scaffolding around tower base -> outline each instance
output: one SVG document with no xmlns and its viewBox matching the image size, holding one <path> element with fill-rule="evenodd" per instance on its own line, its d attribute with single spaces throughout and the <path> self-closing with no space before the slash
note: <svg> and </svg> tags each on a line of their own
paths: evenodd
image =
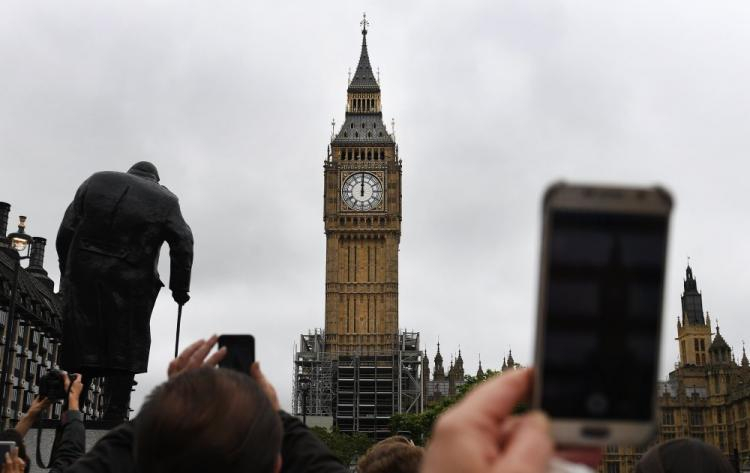
<svg viewBox="0 0 750 473">
<path fill-rule="evenodd" d="M 295 346 L 293 393 L 293 414 L 300 416 L 305 415 L 310 425 L 334 426 L 346 433 L 361 432 L 379 440 L 391 435 L 390 420 L 393 415 L 399 413 L 420 413 L 425 405 L 421 370 L 423 353 L 420 349 L 419 332 L 400 331 L 394 338 L 393 349 L 365 353 L 357 351 L 331 353 L 326 350 L 324 330 L 318 329 L 301 336 L 299 346 Z M 307 394 L 306 398 L 300 386 L 305 386 Z"/>
</svg>

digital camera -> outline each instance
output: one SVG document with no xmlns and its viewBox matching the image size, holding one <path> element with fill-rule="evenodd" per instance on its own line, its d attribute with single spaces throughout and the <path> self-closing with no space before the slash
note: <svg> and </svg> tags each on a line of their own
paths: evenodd
<svg viewBox="0 0 750 473">
<path fill-rule="evenodd" d="M 39 396 L 42 398 L 46 398 L 53 402 L 64 400 L 66 398 L 67 394 L 65 387 L 66 372 L 59 370 L 50 370 L 40 378 L 38 385 L 39 385 Z"/>
</svg>

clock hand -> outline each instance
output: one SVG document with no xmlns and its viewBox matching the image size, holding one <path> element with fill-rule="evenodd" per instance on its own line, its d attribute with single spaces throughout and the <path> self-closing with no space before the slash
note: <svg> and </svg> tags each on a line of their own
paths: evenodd
<svg viewBox="0 0 750 473">
<path fill-rule="evenodd" d="M 362 173 L 361 190 L 360 194 L 363 198 L 364 194 L 364 172 Z"/>
</svg>

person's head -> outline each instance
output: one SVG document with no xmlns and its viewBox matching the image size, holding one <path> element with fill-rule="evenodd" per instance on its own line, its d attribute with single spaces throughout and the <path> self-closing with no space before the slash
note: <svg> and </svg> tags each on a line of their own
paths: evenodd
<svg viewBox="0 0 750 473">
<path fill-rule="evenodd" d="M 31 463 L 26 451 L 24 440 L 23 436 L 19 432 L 14 429 L 8 429 L 0 432 L 0 441 L 14 441 L 18 449 L 18 454 L 19 458 L 23 459 L 25 463 L 25 472 L 30 472 Z M 0 464 L 5 460 L 1 459 Z"/>
<path fill-rule="evenodd" d="M 127 173 L 154 180 L 157 182 L 161 181 L 158 172 L 158 171 L 155 165 L 149 162 L 145 161 L 141 161 L 133 165 L 128 171 Z"/>
<path fill-rule="evenodd" d="M 636 473 L 734 473 L 734 469 L 720 450 L 715 447 L 695 439 L 682 438 L 656 445 L 647 451 L 636 466 Z"/>
<path fill-rule="evenodd" d="M 135 421 L 135 457 L 137 469 L 144 473 L 165 473 L 178 471 L 184 473 L 215 471 L 225 473 L 271 473 L 280 471 L 282 429 L 280 417 L 257 382 L 249 376 L 234 371 L 204 367 L 182 373 L 159 386 L 149 395 Z"/>
<path fill-rule="evenodd" d="M 381 441 L 370 448 L 358 461 L 357 468 L 359 473 L 417 473 L 423 456 L 423 448 L 414 445 L 412 441 L 402 436 L 392 436 Z"/>
</svg>

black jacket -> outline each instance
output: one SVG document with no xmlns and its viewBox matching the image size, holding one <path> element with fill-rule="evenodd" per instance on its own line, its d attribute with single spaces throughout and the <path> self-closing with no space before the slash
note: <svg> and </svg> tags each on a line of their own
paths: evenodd
<svg viewBox="0 0 750 473">
<path fill-rule="evenodd" d="M 282 473 L 345 473 L 349 471 L 315 435 L 296 418 L 280 410 L 283 427 L 282 456 Z M 106 434 L 88 453 L 69 468 L 64 473 L 136 473 L 133 455 L 134 430 L 132 421 L 123 424 Z"/>
<path fill-rule="evenodd" d="M 193 238 L 190 228 L 183 219 L 177 197 L 153 179 L 141 175 L 117 172 L 100 172 L 91 176 L 80 186 L 61 223 L 56 242 L 61 274 L 61 291 L 63 299 L 64 337 L 61 363 L 64 369 L 75 372 L 99 370 L 105 374 L 113 370 L 139 373 L 146 372 L 150 346 L 150 318 L 156 298 L 162 286 L 157 269 L 160 248 L 165 241 L 169 243 L 171 264 L 170 287 L 173 291 L 189 291 L 193 253 Z"/>
<path fill-rule="evenodd" d="M 317 436 L 310 431 L 299 419 L 280 410 L 283 427 L 282 454 L 282 473 L 348 473 L 349 471 L 320 440 Z"/>
<path fill-rule="evenodd" d="M 85 428 L 82 421 L 83 417 L 80 411 L 67 411 L 63 413 L 60 429 L 60 440 L 50 465 L 50 473 L 62 473 L 85 453 Z"/>
</svg>

